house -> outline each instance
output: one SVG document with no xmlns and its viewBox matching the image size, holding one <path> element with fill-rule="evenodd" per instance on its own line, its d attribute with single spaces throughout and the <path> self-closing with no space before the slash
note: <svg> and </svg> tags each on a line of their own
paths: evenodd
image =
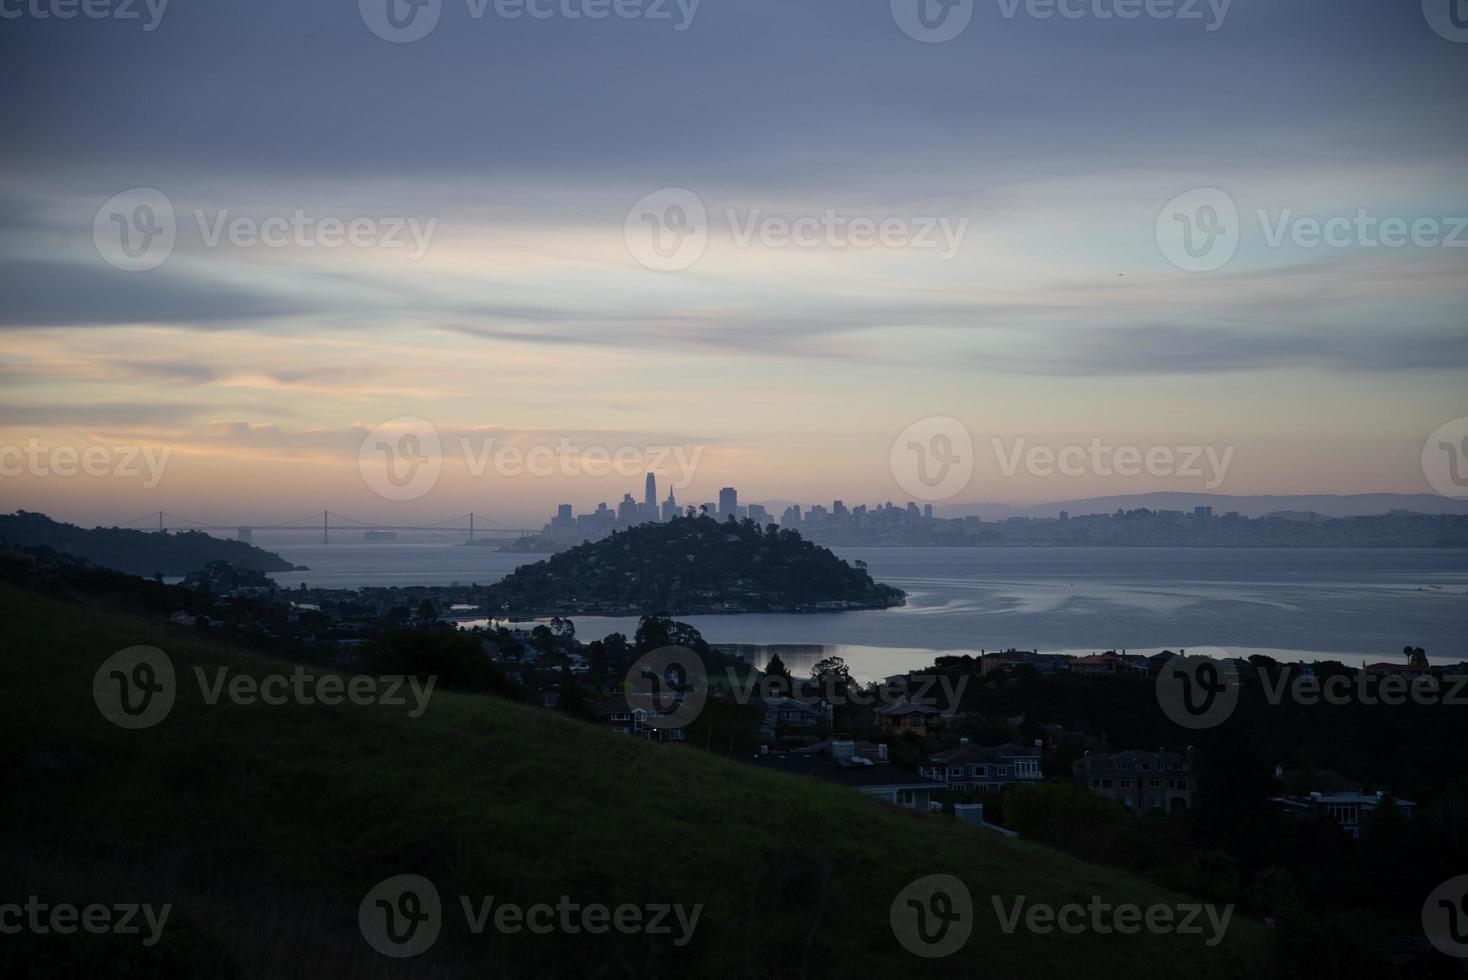
<svg viewBox="0 0 1468 980">
<path fill-rule="evenodd" d="M 830 721 L 829 707 L 824 702 L 818 703 L 782 696 L 780 697 L 758 698 L 753 701 L 763 714 L 760 730 L 760 738 L 772 738 L 784 733 L 812 733 Z"/>
<path fill-rule="evenodd" d="M 936 706 L 904 702 L 886 705 L 874 710 L 882 733 L 892 735 L 899 735 L 910 732 L 924 737 L 928 734 L 930 726 L 942 715 Z"/>
<path fill-rule="evenodd" d="M 1078 783 L 1099 795 L 1119 801 L 1130 811 L 1136 814 L 1157 811 L 1175 815 L 1185 812 L 1195 804 L 1197 789 L 1197 781 L 1190 755 L 1163 752 L 1128 751 L 1117 753 L 1088 753 L 1074 763 L 1073 772 Z"/>
<path fill-rule="evenodd" d="M 812 778 L 843 785 L 888 804 L 922 813 L 929 812 L 932 794 L 943 787 L 938 783 L 918 774 L 895 768 L 883 758 L 873 759 L 858 752 L 856 742 L 849 740 L 834 740 L 830 756 L 807 753 L 763 753 L 750 759 L 750 763 L 758 768 Z"/>
<path fill-rule="evenodd" d="M 1083 675 L 1108 675 L 1147 676 L 1151 668 L 1148 658 L 1137 655 L 1116 654 L 1113 650 L 1106 653 L 1079 658 L 1072 663 L 1071 670 L 1075 673 Z"/>
<path fill-rule="evenodd" d="M 1301 820 L 1331 819 L 1350 837 L 1359 839 L 1375 808 L 1389 798 L 1383 791 L 1370 794 L 1353 790 L 1333 793 L 1312 792 L 1305 796 L 1284 796 L 1271 798 L 1270 802 L 1281 808 L 1287 814 Z M 1391 799 L 1405 818 L 1410 820 L 1417 804 L 1413 801 Z"/>
<path fill-rule="evenodd" d="M 1414 682 L 1421 687 L 1431 690 L 1437 689 L 1437 680 L 1428 664 L 1380 662 L 1365 665 L 1363 671 L 1366 676 L 1379 680 L 1389 677 L 1402 677 Z"/>
<path fill-rule="evenodd" d="M 1010 650 L 991 654 L 985 654 L 981 659 L 981 674 L 986 675 L 995 672 L 1023 666 L 1032 668 L 1040 674 L 1048 676 L 1060 673 L 1069 669 L 1070 659 L 1060 654 L 1042 654 L 1032 651 L 1020 651 Z"/>
<path fill-rule="evenodd" d="M 631 707 L 623 696 L 615 695 L 597 700 L 590 705 L 591 716 L 598 723 L 604 725 L 613 733 L 633 736 L 656 741 L 683 741 L 685 731 L 680 727 L 660 727 L 656 722 L 664 716 L 641 707 Z"/>
<path fill-rule="evenodd" d="M 1033 747 L 1024 747 L 1011 743 L 996 747 L 972 746 L 965 737 L 958 748 L 931 756 L 920 772 L 949 789 L 958 792 L 999 792 L 1012 783 L 1040 781 L 1043 777 L 1040 764 L 1041 744 L 1038 740 Z"/>
<path fill-rule="evenodd" d="M 1149 673 L 1154 676 L 1160 674 L 1165 667 L 1173 660 L 1185 655 L 1168 650 L 1164 650 L 1147 658 Z"/>
</svg>

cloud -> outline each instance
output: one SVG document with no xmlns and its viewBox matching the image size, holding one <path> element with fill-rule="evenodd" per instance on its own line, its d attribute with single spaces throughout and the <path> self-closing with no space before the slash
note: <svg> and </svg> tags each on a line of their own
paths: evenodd
<svg viewBox="0 0 1468 980">
<path fill-rule="evenodd" d="M 133 324 L 184 324 L 206 329 L 227 329 L 251 320 L 299 315 L 317 311 L 317 305 L 294 297 L 254 292 L 160 269 L 146 273 L 129 273 L 94 264 L 9 258 L 0 267 L 0 292 L 6 299 L 0 306 L 0 328 Z"/>
</svg>

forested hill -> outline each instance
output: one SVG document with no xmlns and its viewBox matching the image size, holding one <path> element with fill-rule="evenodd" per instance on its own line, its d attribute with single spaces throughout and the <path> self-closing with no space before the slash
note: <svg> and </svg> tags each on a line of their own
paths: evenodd
<svg viewBox="0 0 1468 980">
<path fill-rule="evenodd" d="M 639 525 L 521 568 L 489 589 L 489 609 L 511 615 L 589 614 L 632 615 L 661 612 L 673 615 L 742 612 L 797 612 L 881 608 L 903 604 L 905 592 L 874 581 L 860 561 L 854 568 L 829 551 L 802 538 L 798 532 L 700 516 Z"/>
<path fill-rule="evenodd" d="M 203 569 L 210 561 L 226 561 L 238 567 L 266 572 L 291 570 L 294 566 L 278 555 L 239 541 L 216 538 L 202 532 L 153 532 L 116 528 L 87 529 L 53 520 L 43 514 L 19 511 L 10 515 L 0 515 L 0 544 L 21 547 L 44 547 L 85 559 L 103 567 L 141 576 L 181 576 Z"/>
</svg>

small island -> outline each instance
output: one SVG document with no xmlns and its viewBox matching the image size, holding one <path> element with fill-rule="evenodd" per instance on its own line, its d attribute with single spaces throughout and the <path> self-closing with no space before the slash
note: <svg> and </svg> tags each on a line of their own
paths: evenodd
<svg viewBox="0 0 1468 980">
<path fill-rule="evenodd" d="M 850 565 L 828 550 L 802 538 L 796 531 L 730 519 L 722 523 L 701 515 L 665 522 L 640 524 L 518 569 L 487 590 L 488 610 L 512 618 L 580 614 L 620 616 L 657 612 L 680 615 L 768 612 L 816 612 L 887 608 L 905 603 L 903 590 L 873 581 L 862 561 Z"/>
</svg>

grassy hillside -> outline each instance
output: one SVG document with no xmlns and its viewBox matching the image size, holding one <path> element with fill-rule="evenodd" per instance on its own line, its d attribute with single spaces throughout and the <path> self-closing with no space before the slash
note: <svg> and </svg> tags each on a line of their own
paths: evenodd
<svg viewBox="0 0 1468 980">
<path fill-rule="evenodd" d="M 534 708 L 486 697 L 436 693 L 422 718 L 409 718 L 404 707 L 204 705 L 190 668 L 221 666 L 258 676 L 292 667 L 212 644 L 169 625 L 0 587 L 3 729 L 1 903 L 34 894 L 53 902 L 170 902 L 175 906 L 161 943 L 144 950 L 136 937 L 0 936 L 0 975 L 360 977 L 584 976 L 876 976 L 889 972 L 988 977 L 1234 977 L 1262 971 L 1263 928 L 1235 918 L 1221 947 L 1206 949 L 1202 936 L 1003 934 L 996 925 L 989 894 L 1043 901 L 1174 902 L 1186 900 L 1115 872 L 936 817 L 898 814 L 841 788 L 759 771 L 691 749 L 634 742 Z M 666 936 L 469 934 L 454 895 L 500 895 L 504 900 L 705 904 L 693 940 L 680 950 Z M 371 950 L 358 931 L 357 904 L 377 881 L 405 872 L 427 876 L 445 898 L 445 929 L 434 948 L 414 959 L 393 961 Z M 974 933 L 964 950 L 945 960 L 919 960 L 899 946 L 888 923 L 889 905 L 907 882 L 940 872 L 965 880 L 978 907 Z M 92 699 L 92 676 L 106 656 L 137 643 L 166 650 L 179 673 L 178 704 L 157 727 L 127 732 L 104 720 Z"/>
</svg>

